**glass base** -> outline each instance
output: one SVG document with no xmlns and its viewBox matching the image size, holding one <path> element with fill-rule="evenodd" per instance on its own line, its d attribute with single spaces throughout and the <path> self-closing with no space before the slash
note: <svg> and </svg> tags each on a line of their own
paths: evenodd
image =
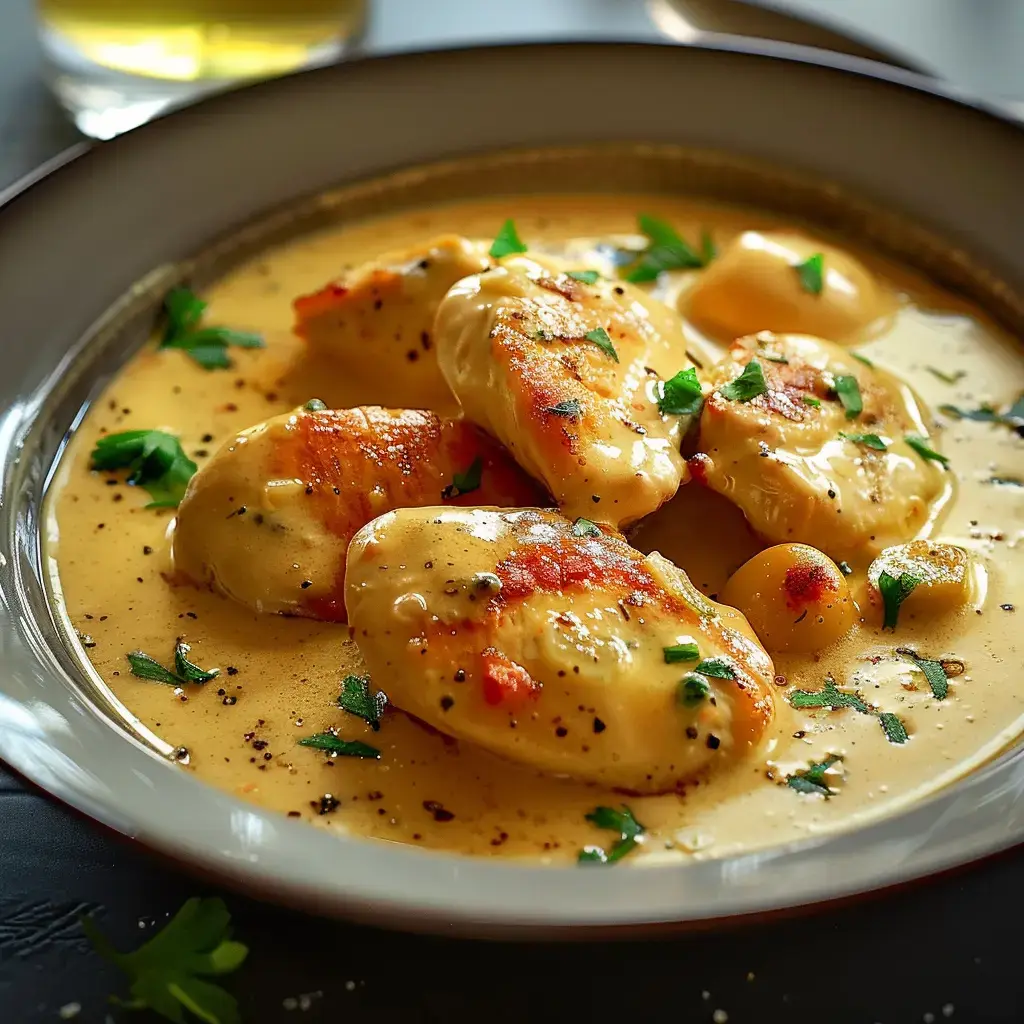
<svg viewBox="0 0 1024 1024">
<path fill-rule="evenodd" d="M 95 139 L 106 140 L 138 126 L 171 109 L 188 104 L 208 94 L 257 80 L 262 76 L 239 78 L 210 78 L 185 81 L 139 76 L 111 70 L 82 57 L 59 33 L 43 27 L 40 37 L 47 64 L 47 77 L 51 89 L 80 131 Z M 353 52 L 353 40 L 338 40 L 308 53 L 302 69 L 332 63 Z"/>
</svg>

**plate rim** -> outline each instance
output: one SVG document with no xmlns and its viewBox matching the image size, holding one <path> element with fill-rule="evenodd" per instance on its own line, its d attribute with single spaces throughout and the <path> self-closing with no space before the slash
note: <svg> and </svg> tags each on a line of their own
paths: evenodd
<svg viewBox="0 0 1024 1024">
<path fill-rule="evenodd" d="M 1007 848 L 1024 838 L 1024 821 L 1009 822 L 1003 839 L 989 837 L 953 854 L 920 849 L 952 810 L 992 796 L 984 788 L 1023 758 L 1007 757 L 978 771 L 949 790 L 897 816 L 796 849 L 791 844 L 726 859 L 621 871 L 612 877 L 598 870 L 526 866 L 414 849 L 327 834 L 246 804 L 165 764 L 167 797 L 186 801 L 197 786 L 234 823 L 229 835 L 241 840 L 234 850 L 214 850 L 191 837 L 125 817 L 116 806 L 56 772 L 38 769 L 48 759 L 43 736 L 32 731 L 10 697 L 0 691 L 0 740 L 4 740 L 4 758 L 20 773 L 52 795 L 102 823 L 167 855 L 237 886 L 251 887 L 313 910 L 431 930 L 458 928 L 474 933 L 505 934 L 648 927 L 747 916 L 837 899 L 946 870 Z M 661 43 L 600 40 L 456 47 L 369 57 L 220 93 L 104 143 L 74 145 L 0 194 L 0 216 L 42 184 L 56 180 L 64 169 L 116 154 L 120 142 L 156 132 L 169 121 L 180 123 L 255 90 L 276 90 L 291 78 L 346 76 L 347 71 L 373 64 L 435 60 L 457 52 L 488 50 L 515 51 L 634 47 L 722 52 L 801 63 L 873 79 L 979 112 L 1024 135 L 1024 126 L 1007 112 L 942 83 L 875 62 L 794 45 L 751 42 Z M 838 881 L 827 871 L 806 886 L 802 899 L 779 902 L 755 878 L 781 859 L 820 855 L 826 848 L 836 853 L 837 866 L 865 836 L 890 841 L 901 851 L 888 872 L 857 879 L 855 872 Z M 368 854 L 388 884 L 362 893 L 349 884 L 338 884 L 325 894 L 321 877 L 311 883 L 297 867 L 263 855 L 262 835 L 300 835 L 322 865 L 337 860 L 339 871 Z M 639 914 L 629 896 L 652 871 L 663 877 L 667 904 L 685 895 L 687 887 L 734 886 L 739 898 L 702 912 L 662 913 L 651 907 Z M 0 415 L 0 436 L 9 442 L 27 427 L 20 409 L 13 408 Z M 573 909 L 549 910 L 550 899 L 566 896 L 559 878 L 579 878 Z M 536 894 L 531 907 L 514 907 L 499 894 L 503 887 Z M 931 823 L 912 837 L 891 836 L 893 822 Z M 475 897 L 458 907 L 450 901 L 450 887 L 471 884 Z M 1014 808 L 1019 783 L 1009 777 L 997 797 Z M 103 728 L 116 729 L 92 709 L 73 708 Z M 619 895 L 608 905 L 609 878 L 614 878 Z M 424 886 L 437 885 L 437 895 L 424 899 Z M 260 853 L 251 850 L 254 835 Z"/>
</svg>

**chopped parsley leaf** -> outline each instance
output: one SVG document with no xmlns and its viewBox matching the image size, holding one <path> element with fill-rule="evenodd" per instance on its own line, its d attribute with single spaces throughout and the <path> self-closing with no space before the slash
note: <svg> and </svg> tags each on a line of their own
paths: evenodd
<svg viewBox="0 0 1024 1024">
<path fill-rule="evenodd" d="M 317 398 L 313 398 L 307 401 L 303 407 L 305 411 L 314 412 L 323 411 L 327 409 L 326 403 Z"/>
<path fill-rule="evenodd" d="M 922 458 L 926 461 L 933 461 L 937 462 L 945 469 L 949 469 L 949 458 L 931 448 L 928 443 L 928 439 L 920 435 L 913 434 L 909 434 L 904 437 L 905 442 Z"/>
<path fill-rule="evenodd" d="M 658 407 L 660 413 L 668 415 L 697 415 L 703 406 L 703 392 L 694 367 L 690 367 L 676 373 L 672 378 L 661 383 L 659 387 Z"/>
<path fill-rule="evenodd" d="M 442 492 L 442 498 L 447 499 L 460 496 L 475 491 L 481 486 L 483 467 L 483 457 L 477 456 L 465 471 L 453 473 L 452 483 L 444 488 Z"/>
<path fill-rule="evenodd" d="M 837 395 L 846 412 L 846 419 L 855 419 L 863 410 L 863 401 L 857 378 L 851 375 L 840 375 L 835 378 L 834 387 Z"/>
<path fill-rule="evenodd" d="M 205 369 L 219 369 L 228 368 L 233 364 L 226 351 L 229 346 L 247 348 L 262 348 L 265 340 L 259 334 L 234 330 L 226 327 L 199 327 L 199 322 L 208 305 L 188 288 L 179 287 L 171 290 L 165 298 L 164 304 L 167 320 L 159 348 L 179 348 Z"/>
<path fill-rule="evenodd" d="M 490 248 L 489 255 L 496 260 L 512 254 L 527 252 L 527 247 L 519 237 L 513 219 L 507 219 L 501 227 Z"/>
<path fill-rule="evenodd" d="M 666 222 L 648 215 L 638 215 L 638 228 L 648 239 L 649 243 L 625 274 L 626 280 L 636 284 L 653 281 L 664 271 L 702 268 L 708 260 L 699 254 Z"/>
<path fill-rule="evenodd" d="M 134 651 L 127 654 L 131 674 L 144 679 L 160 682 L 170 685 L 179 686 L 183 684 L 184 680 L 170 670 L 166 668 L 149 655 L 141 651 Z"/>
<path fill-rule="evenodd" d="M 578 855 L 579 863 L 595 863 L 610 864 L 619 860 L 636 847 L 646 828 L 636 820 L 628 806 L 622 804 L 622 809 L 618 810 L 605 806 L 599 806 L 592 812 L 584 817 L 598 828 L 610 830 L 619 834 L 619 838 L 607 853 L 600 847 L 588 846 Z"/>
<path fill-rule="evenodd" d="M 813 708 L 827 708 L 831 709 L 852 708 L 863 713 L 870 713 L 870 708 L 857 693 L 838 689 L 833 679 L 828 678 L 822 689 L 817 691 L 794 690 L 789 695 L 789 701 L 792 707 L 800 709 Z"/>
<path fill-rule="evenodd" d="M 598 272 L 594 270 L 583 270 L 581 271 L 568 271 L 567 276 L 584 284 L 593 285 L 596 283 L 600 276 Z"/>
<path fill-rule="evenodd" d="M 884 712 L 878 715 L 880 724 L 889 742 L 896 744 L 901 744 L 908 741 L 909 735 L 905 726 L 901 719 L 895 714 L 890 712 Z"/>
<path fill-rule="evenodd" d="M 586 340 L 591 342 L 599 348 L 615 362 L 619 363 L 619 357 L 607 331 L 604 327 L 599 327 L 587 332 L 584 336 Z"/>
<path fill-rule="evenodd" d="M 724 657 L 712 657 L 701 661 L 695 666 L 694 671 L 708 677 L 731 680 L 736 678 L 735 670 Z"/>
<path fill-rule="evenodd" d="M 851 351 L 850 356 L 868 367 L 873 368 L 875 364 L 872 360 L 860 353 Z"/>
<path fill-rule="evenodd" d="M 718 254 L 717 248 L 710 230 L 704 228 L 701 233 L 701 257 L 705 266 L 706 266 L 716 258 Z"/>
<path fill-rule="evenodd" d="M 966 376 L 966 371 L 962 370 L 957 370 L 952 373 L 946 372 L 938 368 L 931 366 L 926 366 L 926 369 L 942 382 L 952 385 L 958 383 L 962 378 Z"/>
<path fill-rule="evenodd" d="M 175 650 L 175 672 L 185 682 L 201 684 L 211 680 L 219 675 L 219 669 L 204 670 L 187 657 L 191 649 L 190 645 L 180 638 L 176 643 Z"/>
<path fill-rule="evenodd" d="M 580 417 L 582 410 L 581 404 L 576 398 L 559 402 L 555 406 L 546 407 L 544 411 L 557 416 L 575 419 Z"/>
<path fill-rule="evenodd" d="M 948 678 L 940 661 L 920 658 L 915 651 L 903 648 L 898 648 L 897 653 L 909 658 L 923 673 L 935 698 L 939 700 L 945 699 L 948 695 Z"/>
<path fill-rule="evenodd" d="M 333 732 L 328 731 L 300 739 L 298 745 L 326 752 L 335 755 L 377 759 L 381 758 L 381 753 L 378 749 L 358 741 L 343 740 Z"/>
<path fill-rule="evenodd" d="M 127 484 L 144 488 L 153 499 L 146 507 L 176 507 L 184 495 L 188 482 L 198 469 L 197 465 L 186 456 L 177 437 L 158 430 L 134 430 L 99 437 L 91 456 L 91 467 L 98 470 L 130 469 Z"/>
<path fill-rule="evenodd" d="M 130 1000 L 111 999 L 125 1009 L 148 1009 L 171 1021 L 183 1024 L 183 1008 L 208 1024 L 239 1024 L 240 1018 L 236 998 L 209 978 L 230 973 L 238 969 L 247 957 L 248 947 L 230 938 L 231 916 L 221 898 L 188 899 L 168 923 L 139 948 L 129 953 L 118 953 L 89 917 L 81 918 L 83 930 L 98 953 L 125 973 L 130 980 Z"/>
<path fill-rule="evenodd" d="M 382 691 L 371 693 L 369 687 L 370 678 L 350 675 L 343 679 L 341 692 L 337 700 L 337 705 L 347 712 L 361 718 L 369 724 L 375 732 L 379 730 L 381 717 L 388 703 L 387 695 Z"/>
<path fill-rule="evenodd" d="M 794 266 L 799 282 L 804 291 L 814 295 L 821 295 L 824 285 L 824 255 L 820 252 L 812 255 L 805 261 Z"/>
<path fill-rule="evenodd" d="M 678 644 L 663 648 L 664 663 L 668 664 L 689 661 L 696 661 L 700 657 L 697 643 L 693 642 Z"/>
<path fill-rule="evenodd" d="M 818 398 L 804 394 L 802 398 L 803 403 L 814 408 L 818 408 L 821 406 L 821 402 Z"/>
<path fill-rule="evenodd" d="M 836 755 L 830 755 L 820 762 L 811 762 L 808 768 L 787 777 L 786 782 L 789 787 L 801 793 L 821 795 L 827 799 L 837 792 L 828 784 L 826 774 L 830 768 L 842 759 Z"/>
<path fill-rule="evenodd" d="M 939 405 L 939 410 L 957 420 L 964 419 L 983 422 L 1001 423 L 1003 419 L 1002 415 L 989 405 L 985 404 L 976 409 L 965 409 L 949 404 Z"/>
<path fill-rule="evenodd" d="M 879 451 L 886 451 L 888 446 L 886 442 L 878 435 L 873 433 L 851 434 L 840 432 L 839 437 L 852 443 L 861 445 Z"/>
<path fill-rule="evenodd" d="M 895 629 L 897 623 L 900 607 L 922 580 L 910 573 L 901 573 L 897 579 L 883 569 L 876 584 L 883 599 L 884 611 L 883 629 Z"/>
<path fill-rule="evenodd" d="M 579 517 L 572 523 L 571 532 L 574 536 L 581 537 L 592 537 L 601 536 L 601 530 L 595 523 L 583 517 Z"/>
<path fill-rule="evenodd" d="M 760 351 L 760 358 L 778 364 L 789 365 L 789 359 L 784 355 L 768 350 L 762 348 Z"/>
<path fill-rule="evenodd" d="M 762 367 L 756 359 L 752 359 L 744 368 L 740 375 L 732 381 L 720 387 L 718 391 L 721 396 L 731 401 L 748 402 L 768 391 L 768 386 L 763 374 Z"/>
<path fill-rule="evenodd" d="M 677 692 L 677 698 L 680 704 L 691 707 L 699 704 L 709 697 L 711 690 L 710 685 L 705 677 L 693 671 L 685 674 L 680 681 Z"/>
</svg>

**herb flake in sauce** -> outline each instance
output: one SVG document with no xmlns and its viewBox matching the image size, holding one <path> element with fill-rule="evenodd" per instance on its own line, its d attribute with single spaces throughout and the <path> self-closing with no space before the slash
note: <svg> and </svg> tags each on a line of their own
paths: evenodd
<svg viewBox="0 0 1024 1024">
<path fill-rule="evenodd" d="M 846 412 L 846 418 L 851 420 L 857 418 L 863 410 L 863 401 L 857 378 L 851 375 L 840 375 L 835 378 L 834 387 L 837 395 Z"/>
<path fill-rule="evenodd" d="M 380 750 L 360 741 L 345 740 L 330 731 L 299 739 L 299 745 L 337 755 L 364 758 L 380 759 L 381 755 Z"/>
<path fill-rule="evenodd" d="M 447 499 L 464 495 L 479 489 L 481 485 L 483 466 L 483 457 L 477 456 L 465 471 L 453 473 L 451 484 L 444 488 L 442 492 L 442 497 Z"/>
<path fill-rule="evenodd" d="M 636 847 L 646 828 L 637 821 L 629 807 L 623 804 L 621 811 L 605 806 L 599 806 L 584 818 L 599 828 L 619 833 L 619 838 L 607 852 L 603 848 L 595 846 L 586 846 L 578 855 L 578 862 L 608 864 L 615 863 Z"/>
<path fill-rule="evenodd" d="M 204 670 L 187 657 L 191 650 L 190 645 L 180 638 L 175 644 L 175 672 L 183 681 L 200 684 L 205 683 L 219 676 L 219 669 Z"/>
<path fill-rule="evenodd" d="M 229 368 L 233 363 L 225 350 L 230 346 L 253 349 L 265 347 L 262 335 L 221 327 L 198 327 L 199 322 L 208 305 L 188 288 L 178 287 L 169 291 L 164 303 L 167 321 L 160 345 L 161 349 L 174 348 L 181 349 L 202 367 L 209 370 Z"/>
<path fill-rule="evenodd" d="M 878 580 L 878 589 L 883 599 L 884 613 L 883 629 L 896 629 L 900 607 L 922 580 L 910 573 L 901 573 L 899 577 L 894 577 L 883 569 Z"/>
<path fill-rule="evenodd" d="M 146 508 L 176 507 L 184 495 L 188 482 L 198 469 L 197 464 L 186 456 L 177 437 L 159 430 L 134 430 L 104 436 L 98 439 L 91 455 L 91 467 L 96 470 L 107 471 L 126 468 L 130 470 L 126 483 L 144 488 L 153 499 Z"/>
<path fill-rule="evenodd" d="M 896 714 L 889 712 L 885 712 L 878 714 L 879 722 L 889 742 L 896 744 L 903 744 L 909 740 L 909 735 L 904 723 Z"/>
<path fill-rule="evenodd" d="M 377 732 L 380 727 L 380 720 L 388 702 L 386 694 L 382 691 L 371 692 L 369 687 L 370 681 L 368 677 L 350 675 L 343 678 L 341 691 L 337 701 L 338 706 L 347 712 L 363 719 Z"/>
<path fill-rule="evenodd" d="M 810 294 L 818 295 L 822 293 L 824 285 L 824 255 L 820 252 L 812 254 L 807 260 L 793 266 L 802 290 Z"/>
<path fill-rule="evenodd" d="M 492 258 L 497 259 L 514 254 L 527 252 L 527 247 L 520 238 L 513 220 L 508 218 L 502 225 L 489 250 L 489 254 Z"/>
<path fill-rule="evenodd" d="M 949 469 L 949 458 L 931 448 L 928 443 L 928 439 L 920 435 L 912 434 L 906 434 L 904 439 L 908 446 L 912 448 L 918 455 L 926 461 L 933 461 L 937 462 L 945 469 Z"/>
<path fill-rule="evenodd" d="M 796 772 L 786 778 L 786 785 L 800 793 L 820 795 L 827 799 L 836 794 L 836 790 L 829 786 L 826 775 L 829 769 L 842 759 L 837 755 L 830 755 L 820 762 L 811 762 L 807 769 Z"/>
<path fill-rule="evenodd" d="M 599 327 L 586 333 L 584 337 L 588 341 L 594 344 L 615 362 L 619 363 L 619 357 L 607 331 L 604 327 Z"/>
<path fill-rule="evenodd" d="M 934 660 L 921 658 L 915 651 L 904 648 L 898 648 L 897 653 L 910 659 L 923 673 L 935 698 L 943 701 L 948 695 L 948 678 L 941 662 Z"/>
<path fill-rule="evenodd" d="M 647 237 L 649 245 L 640 253 L 638 260 L 625 272 L 625 279 L 632 283 L 644 283 L 656 280 L 663 271 L 699 269 L 706 265 L 706 246 L 704 255 L 697 252 L 666 222 L 650 215 L 642 214 L 638 216 L 638 229 Z"/>
<path fill-rule="evenodd" d="M 574 536 L 581 537 L 596 537 L 601 535 L 601 529 L 592 521 L 583 517 L 578 517 L 573 523 L 570 531 Z"/>
<path fill-rule="evenodd" d="M 888 449 L 888 444 L 878 435 L 874 433 L 850 434 L 840 432 L 839 437 L 849 442 L 867 447 L 871 449 L 884 452 Z"/>
<path fill-rule="evenodd" d="M 579 282 L 590 285 L 595 285 L 601 275 L 595 270 L 582 270 L 580 271 L 571 271 L 567 272 L 567 276 Z"/>
<path fill-rule="evenodd" d="M 663 648 L 664 663 L 668 664 L 698 660 L 700 656 L 698 646 L 695 642 L 690 642 L 673 645 Z"/>
<path fill-rule="evenodd" d="M 858 693 L 838 689 L 833 679 L 828 679 L 821 690 L 817 691 L 794 690 L 789 695 L 789 703 L 795 708 L 800 709 L 823 708 L 833 709 L 851 708 L 863 713 L 870 713 L 870 708 Z"/>
</svg>

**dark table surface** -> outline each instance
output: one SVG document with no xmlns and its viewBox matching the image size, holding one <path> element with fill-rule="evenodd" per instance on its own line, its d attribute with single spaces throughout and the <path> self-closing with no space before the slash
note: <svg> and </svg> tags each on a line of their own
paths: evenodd
<svg viewBox="0 0 1024 1024">
<path fill-rule="evenodd" d="M 224 893 L 251 958 L 227 983 L 239 997 L 245 1022 L 368 1020 L 384 1022 L 543 1021 L 559 1019 L 873 1024 L 1024 1021 L 1024 988 L 1019 921 L 1024 917 L 1024 852 L 1015 851 L 1000 858 L 918 886 L 812 914 L 653 941 L 577 945 L 503 944 L 408 936 L 319 920 Z M 124 990 L 118 974 L 91 951 L 78 923 L 79 915 L 91 912 L 122 949 L 136 944 L 190 896 L 213 892 L 205 883 L 155 861 L 147 852 L 101 829 L 51 801 L 0 767 L 0 1024 L 54 1021 L 70 1015 L 86 1023 L 133 1018 L 107 1004 L 107 994 Z M 932 70 L 991 97 L 1024 101 L 1024 2 L 1009 0 L 775 0 L 775 7 L 812 11 L 901 49 Z M 369 39 L 371 49 L 401 48 L 446 41 L 569 34 L 583 22 L 592 34 L 655 36 L 641 4 L 626 0 L 520 0 L 516 4 L 470 1 L 381 0 Z M 42 85 L 29 0 L 0 0 L 0 188 L 79 139 Z"/>
</svg>

